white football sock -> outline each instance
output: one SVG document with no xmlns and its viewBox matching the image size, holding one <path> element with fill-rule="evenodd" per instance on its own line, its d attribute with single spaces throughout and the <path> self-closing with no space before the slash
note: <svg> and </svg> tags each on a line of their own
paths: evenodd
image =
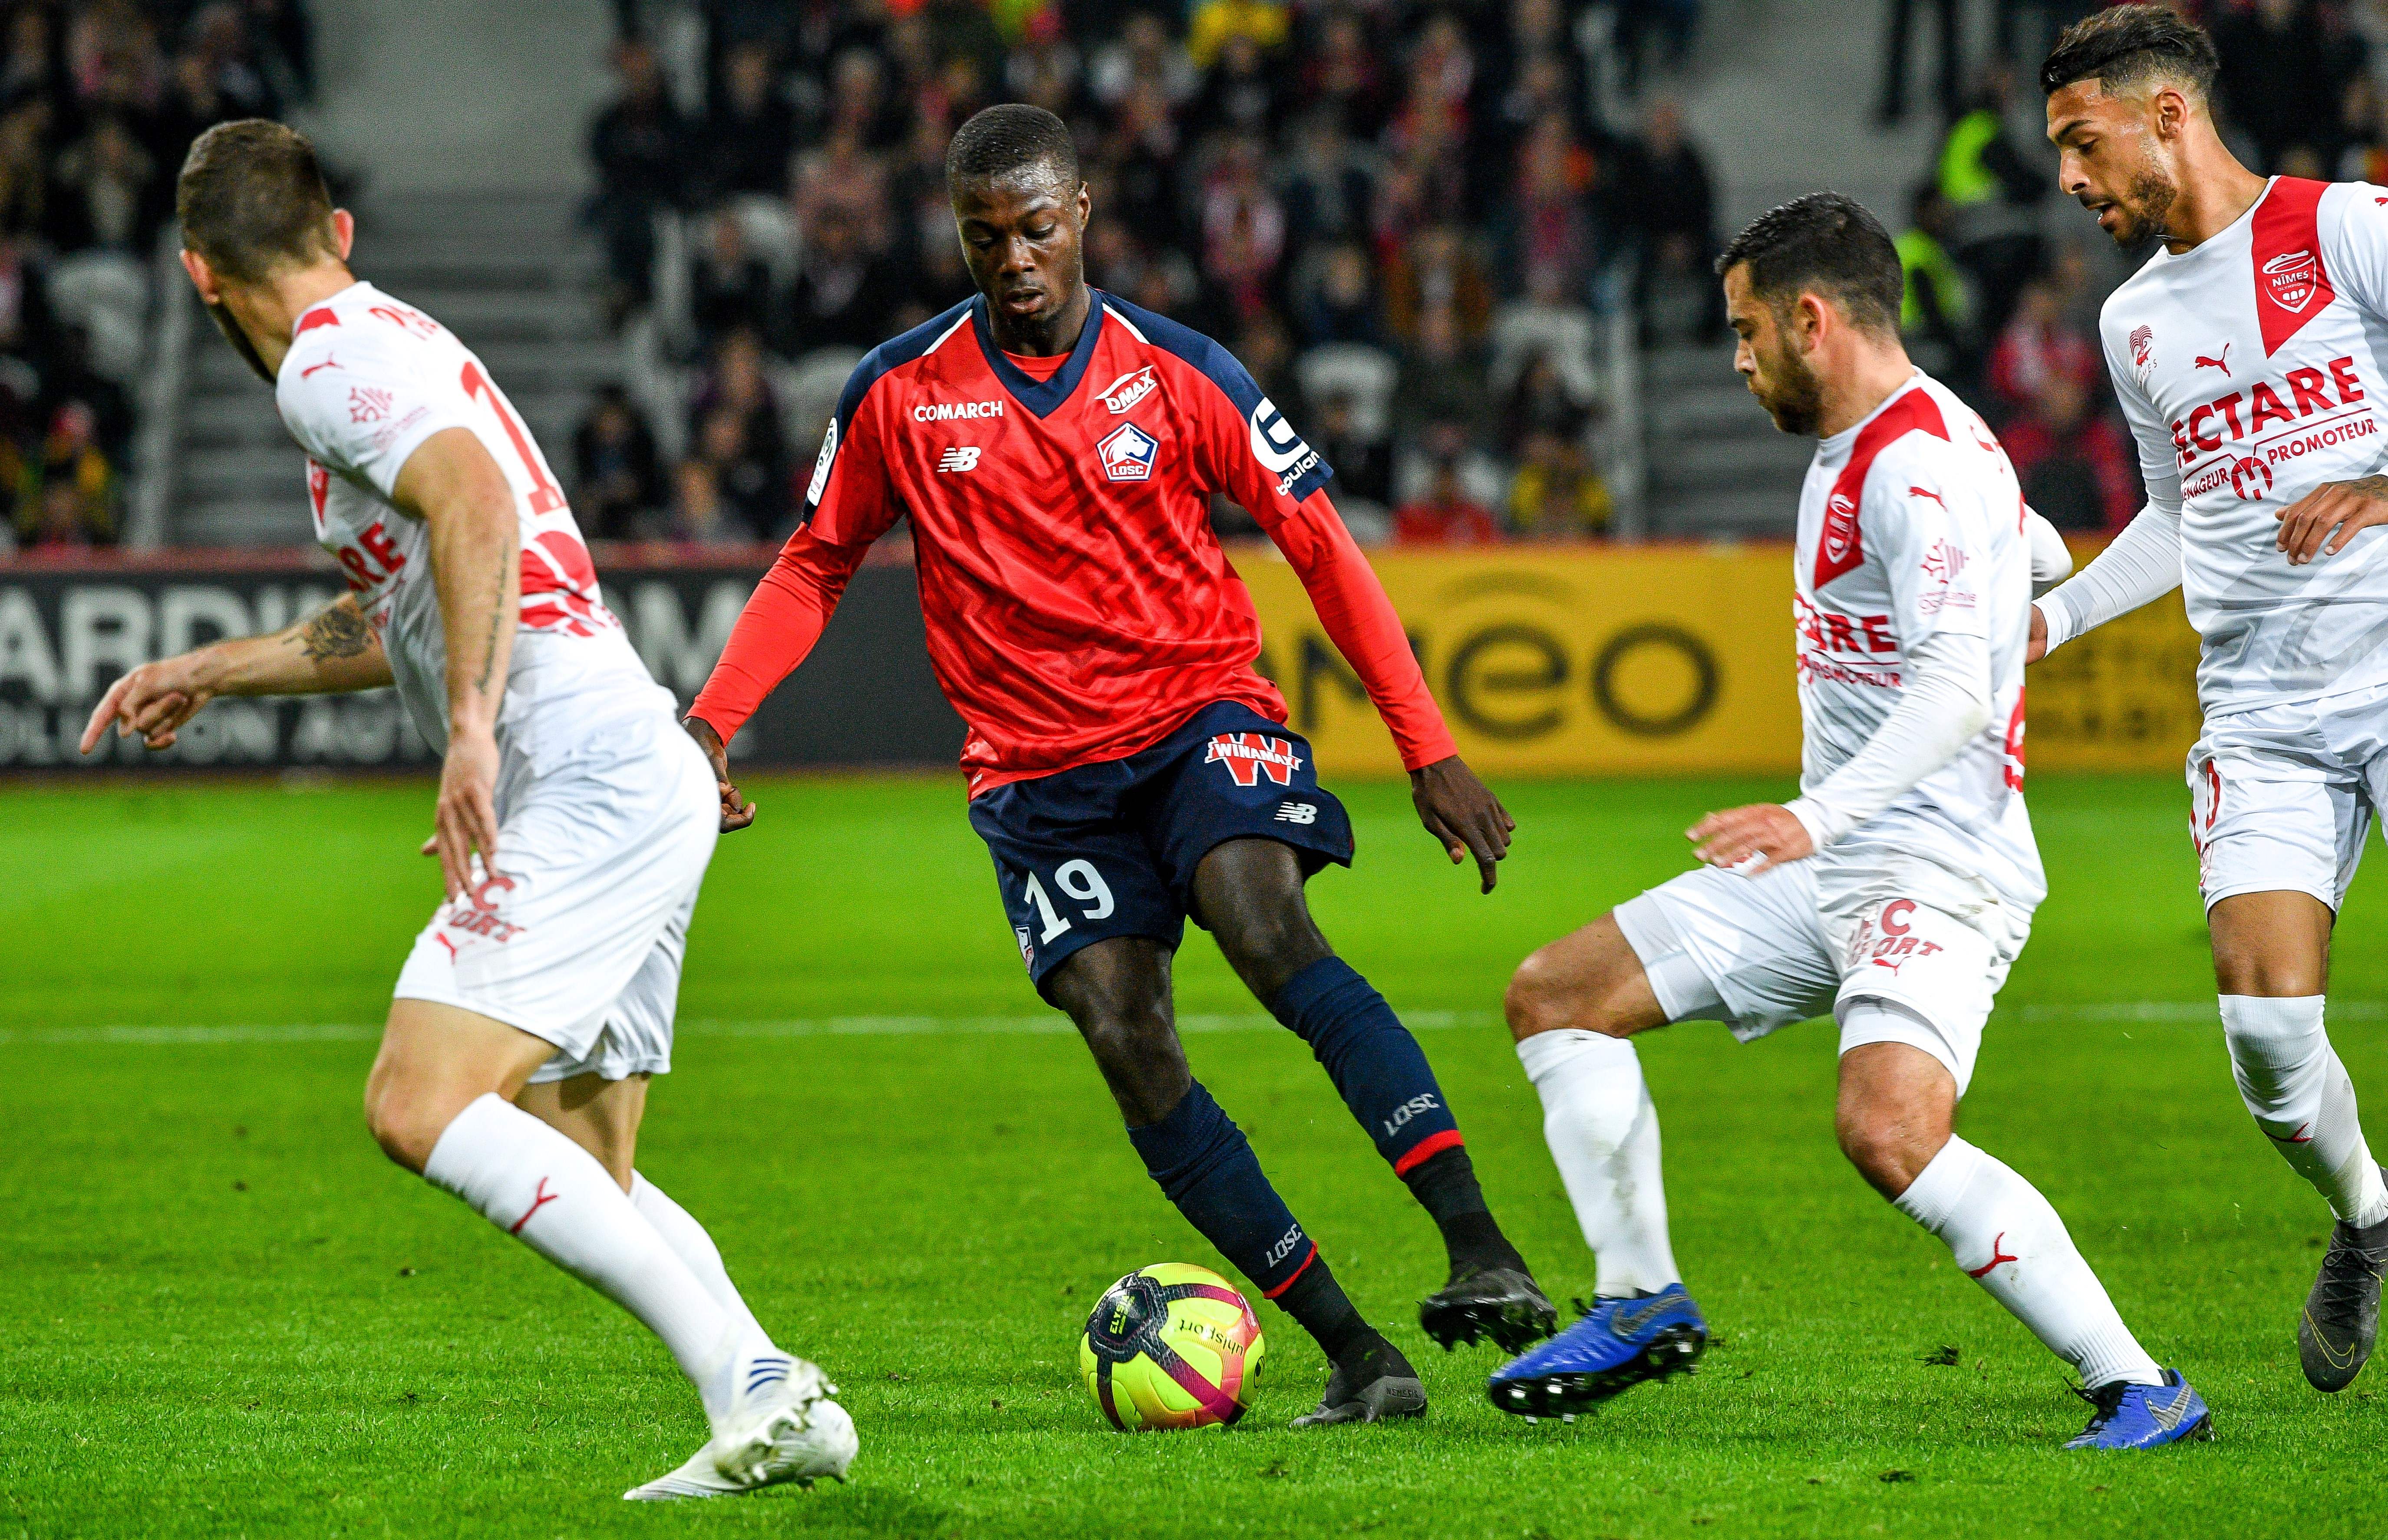
<svg viewBox="0 0 2388 1540">
<path fill-rule="evenodd" d="M 2336 1218 L 2360 1227 L 2388 1219 L 2388 1190 L 2364 1140 L 2350 1078 L 2326 1037 L 2323 995 L 2281 998 L 2220 995 L 2219 1006 L 2235 1078 L 2248 1110 L 2287 1162 L 2325 1197 Z"/>
<path fill-rule="evenodd" d="M 1895 1202 L 1895 1206 L 1949 1245 L 1958 1263 L 2093 1388 L 2117 1381 L 2162 1384 L 2162 1370 L 2135 1340 L 2051 1205 L 2030 1183 L 1995 1158 L 1953 1135 Z"/>
<path fill-rule="evenodd" d="M 730 1404 L 742 1331 L 596 1159 L 569 1137 L 494 1094 L 484 1094 L 468 1105 L 440 1135 L 424 1169 L 425 1180 L 458 1196 L 497 1226 L 618 1304 L 661 1338 L 701 1395 L 709 1418 L 718 1419 Z"/>
<path fill-rule="evenodd" d="M 1560 1029 L 1531 1035 L 1518 1043 L 1518 1055 L 1545 1108 L 1545 1135 L 1587 1243 L 1598 1259 L 1596 1296 L 1616 1297 L 1659 1290 L 1681 1281 L 1669 1241 L 1657 1117 L 1631 1041 L 1584 1029 Z"/>
<path fill-rule="evenodd" d="M 705 1287 L 726 1314 L 750 1335 L 768 1339 L 729 1276 L 718 1247 L 703 1226 L 680 1205 L 640 1172 L 634 1171 L 629 1195 L 635 1207 L 651 1224 Z"/>
</svg>

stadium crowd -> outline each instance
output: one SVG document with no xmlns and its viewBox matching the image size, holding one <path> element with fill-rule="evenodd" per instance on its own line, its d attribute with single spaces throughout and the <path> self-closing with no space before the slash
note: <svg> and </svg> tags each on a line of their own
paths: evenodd
<svg viewBox="0 0 2388 1540">
<path fill-rule="evenodd" d="M 784 533 L 828 398 L 860 352 L 969 295 L 946 198 L 942 156 L 952 129 L 982 105 L 1020 98 L 1051 108 L 1073 127 L 1094 202 L 1086 255 L 1096 284 L 1224 340 L 1338 471 L 1337 502 L 1364 539 L 1440 544 L 1599 536 L 1612 513 L 1594 448 L 1603 402 L 1596 319 L 1634 302 L 1658 332 L 1719 335 L 1708 263 L 1717 242 L 1711 174 L 1666 88 L 1696 25 L 1696 0 L 1493 0 L 1463 6 L 1214 0 L 1162 9 L 1072 0 L 715 0 L 707 6 L 703 112 L 681 112 L 656 49 L 632 25 L 614 52 L 620 90 L 590 132 L 600 184 L 589 213 L 605 243 L 615 318 L 657 317 L 692 370 L 685 423 L 648 423 L 628 391 L 594 401 L 575 442 L 580 517 L 598 534 L 754 540 Z M 1257 533 L 1241 511 L 1221 506 L 1223 532 Z"/>
<path fill-rule="evenodd" d="M 133 387 L 142 368 L 156 239 L 171 214 L 173 177 L 191 141 L 213 122 L 252 115 L 277 116 L 313 93 L 308 17 L 296 0 L 20 0 L 0 9 L 0 548 L 101 545 L 116 539 L 133 432 Z"/>
<path fill-rule="evenodd" d="M 2058 28 L 2100 7 L 2081 0 L 2029 5 L 1996 0 L 1990 53 L 1973 71 L 1973 93 L 1962 95 L 1958 0 L 1936 0 L 1936 107 L 1945 124 L 1929 173 L 1914 191 L 1899 244 L 1909 279 L 1902 320 L 1913 355 L 1990 416 L 2035 507 L 2062 528 L 2083 532 L 2118 531 L 2140 510 L 2142 495 L 2134 449 L 2114 405 L 2096 330 L 2098 305 L 2121 271 L 2098 271 L 2105 242 L 2055 190 L 2052 155 L 2039 135 L 2036 70 Z M 2191 0 L 2178 7 L 2210 26 L 2223 63 L 2216 100 L 2227 139 L 2245 164 L 2259 172 L 2330 180 L 2388 180 L 2388 4 L 2369 0 Z M 1895 123 L 1907 113 L 1912 0 L 1888 0 L 1884 80 L 1876 120 Z"/>
</svg>

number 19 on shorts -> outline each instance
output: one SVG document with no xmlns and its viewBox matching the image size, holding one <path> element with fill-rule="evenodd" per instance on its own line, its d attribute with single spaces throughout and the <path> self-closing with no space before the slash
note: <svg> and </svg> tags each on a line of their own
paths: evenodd
<svg viewBox="0 0 2388 1540">
<path fill-rule="evenodd" d="M 1111 916 L 1115 906 L 1111 891 L 1098 870 L 1087 860 L 1076 859 L 1062 864 L 1053 873 L 1054 882 L 1069 906 L 1077 910 L 1080 917 L 1090 922 Z M 1025 898 L 1034 908 L 1040 926 L 1037 945 L 1048 945 L 1072 928 L 1073 920 L 1062 913 L 1033 870 L 1026 878 Z"/>
</svg>

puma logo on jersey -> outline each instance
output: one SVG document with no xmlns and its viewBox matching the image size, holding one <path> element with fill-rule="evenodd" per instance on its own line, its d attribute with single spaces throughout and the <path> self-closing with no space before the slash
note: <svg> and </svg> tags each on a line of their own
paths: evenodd
<svg viewBox="0 0 2388 1540">
<path fill-rule="evenodd" d="M 2228 377 L 2231 375 L 2228 363 L 2228 355 L 2231 345 L 2226 341 L 2219 358 L 2210 358 L 2201 355 L 2194 357 L 2194 368 L 2201 370 L 2210 368 L 2218 370 Z"/>
<path fill-rule="evenodd" d="M 935 468 L 940 472 L 948 473 L 971 472 L 976 469 L 983 450 L 980 446 L 956 446 L 946 448 Z"/>
<path fill-rule="evenodd" d="M 302 380 L 311 377 L 312 373 L 324 369 L 338 367 L 336 360 L 328 355 L 324 360 L 316 364 L 303 368 L 301 372 Z"/>
</svg>

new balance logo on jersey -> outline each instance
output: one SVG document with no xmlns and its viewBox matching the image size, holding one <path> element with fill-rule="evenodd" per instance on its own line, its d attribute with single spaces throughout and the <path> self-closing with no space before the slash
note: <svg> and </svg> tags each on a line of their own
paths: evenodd
<svg viewBox="0 0 2388 1540">
<path fill-rule="evenodd" d="M 1124 374 L 1104 388 L 1100 395 L 1103 405 L 1113 416 L 1126 412 L 1159 387 L 1155 365 L 1148 364 Z"/>
<path fill-rule="evenodd" d="M 980 446 L 955 446 L 946 448 L 935 468 L 943 473 L 959 473 L 975 471 L 983 450 Z"/>
<path fill-rule="evenodd" d="M 1003 416 L 1003 402 L 999 399 L 977 401 L 926 403 L 915 405 L 911 410 L 913 421 L 925 423 L 999 417 Z"/>
<path fill-rule="evenodd" d="M 1157 457 L 1159 443 L 1152 435 L 1132 423 L 1124 424 L 1098 444 L 1098 457 L 1107 478 L 1112 481 L 1145 481 L 1150 478 Z"/>
<path fill-rule="evenodd" d="M 1293 774 L 1303 764 L 1288 739 L 1251 733 L 1217 735 L 1208 743 L 1203 764 L 1222 764 L 1238 787 L 1255 787 L 1264 772 L 1277 786 L 1289 786 Z"/>
<path fill-rule="evenodd" d="M 1313 803 L 1288 802 L 1281 804 L 1276 814 L 1276 820 L 1306 827 L 1315 823 L 1318 809 Z"/>
</svg>

